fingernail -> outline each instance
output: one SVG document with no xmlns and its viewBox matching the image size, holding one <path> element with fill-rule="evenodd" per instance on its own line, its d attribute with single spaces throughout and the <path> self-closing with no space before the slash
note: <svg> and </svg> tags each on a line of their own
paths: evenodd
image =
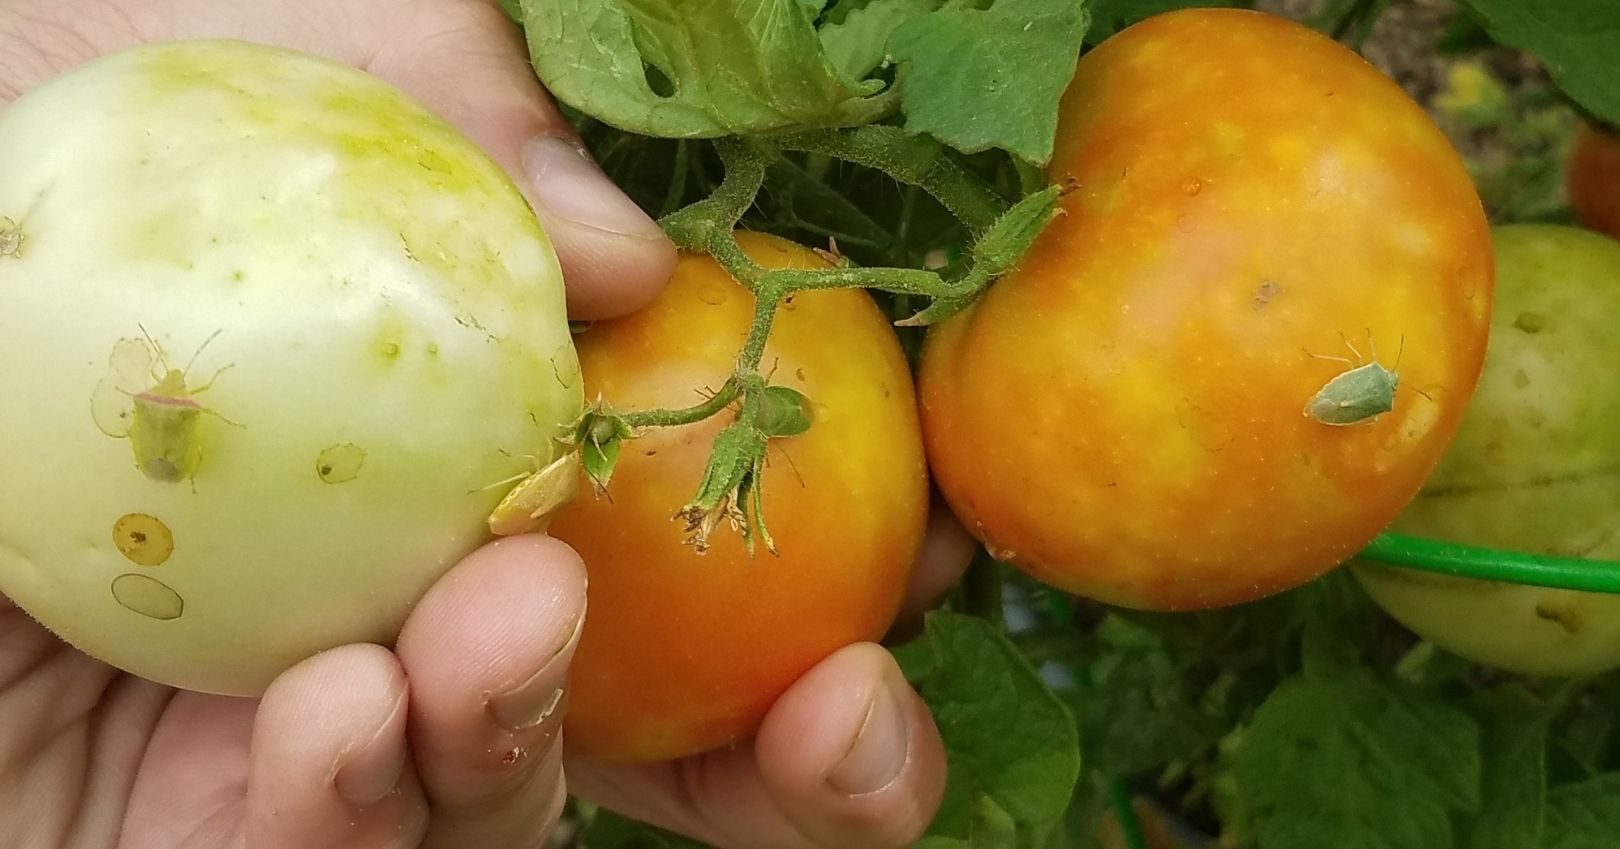
<svg viewBox="0 0 1620 849">
<path fill-rule="evenodd" d="M 399 783 L 404 767 L 406 755 L 403 740 L 396 735 L 406 698 L 405 693 L 400 693 L 388 717 L 368 741 L 343 756 L 334 776 L 334 783 L 339 794 L 354 805 L 365 806 L 376 802 L 395 790 Z"/>
<path fill-rule="evenodd" d="M 609 180 L 585 152 L 567 140 L 555 137 L 540 137 L 528 143 L 523 156 L 525 171 L 546 211 L 579 224 L 617 235 L 646 239 L 660 239 L 664 236 L 656 223 Z"/>
<path fill-rule="evenodd" d="M 498 725 L 510 732 L 517 732 L 533 728 L 552 716 L 561 704 L 564 694 L 564 667 L 572 655 L 582 629 L 583 618 L 575 620 L 569 637 L 562 647 L 531 676 L 508 690 L 488 696 L 488 709 Z"/>
<path fill-rule="evenodd" d="M 909 728 L 904 707 L 910 697 L 909 688 L 897 673 L 890 672 L 875 693 L 863 723 L 849 751 L 828 776 L 828 783 L 838 791 L 853 796 L 865 795 L 884 789 L 897 779 L 907 762 L 909 754 Z"/>
</svg>

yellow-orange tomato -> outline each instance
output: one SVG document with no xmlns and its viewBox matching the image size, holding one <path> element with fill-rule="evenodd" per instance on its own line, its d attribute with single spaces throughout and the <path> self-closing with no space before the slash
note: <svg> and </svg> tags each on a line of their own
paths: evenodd
<svg viewBox="0 0 1620 849">
<path fill-rule="evenodd" d="M 1582 226 L 1620 238 L 1620 133 L 1610 127 L 1601 129 L 1583 121 L 1577 129 L 1571 145 L 1566 165 L 1566 185 L 1570 206 L 1575 219 Z"/>
<path fill-rule="evenodd" d="M 1020 264 L 971 309 L 934 329 L 925 351 L 919 387 L 930 465 L 948 502 L 994 553 L 1057 587 L 1123 606 L 1190 610 L 1240 602 L 1295 586 L 1339 564 L 1370 540 L 1415 493 L 1453 435 L 1481 370 L 1493 285 L 1489 232 L 1481 204 L 1456 153 L 1426 115 L 1396 85 L 1347 49 L 1293 22 L 1243 10 L 1198 10 L 1164 14 L 1129 28 L 1084 57 L 1063 101 L 1050 180 L 1071 184 L 1062 211 Z M 1373 354 L 1400 375 L 1392 411 L 1348 425 L 1327 425 L 1304 411 L 1330 380 Z"/>
<path fill-rule="evenodd" d="M 813 425 L 801 436 L 773 441 L 762 489 L 766 519 L 781 556 L 758 549 L 751 559 L 738 536 L 721 526 L 706 554 L 696 554 L 671 516 L 694 495 L 716 432 L 733 417 L 729 413 L 692 425 L 650 431 L 625 445 L 606 498 L 585 494 L 553 522 L 550 532 L 577 548 L 588 569 L 588 613 L 574 663 L 565 732 L 571 751 L 602 760 L 643 761 L 685 756 L 750 737 L 770 705 L 797 677 L 842 645 L 881 637 L 895 616 L 927 519 L 928 483 L 910 371 L 891 327 L 870 297 L 858 290 L 801 293 L 779 310 L 762 364 L 774 383 L 796 388 L 813 402 Z M 730 374 L 752 317 L 754 298 L 709 257 L 684 256 L 662 297 L 634 315 L 596 324 L 576 338 L 588 398 L 602 397 L 621 410 L 687 407 L 722 385 Z M 766 267 L 827 267 L 813 252 L 785 241 L 745 232 L 738 240 L 753 259 Z"/>
</svg>

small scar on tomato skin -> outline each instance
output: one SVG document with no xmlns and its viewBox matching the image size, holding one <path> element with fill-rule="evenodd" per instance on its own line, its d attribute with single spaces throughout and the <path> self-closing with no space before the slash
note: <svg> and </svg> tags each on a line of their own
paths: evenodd
<svg viewBox="0 0 1620 849">
<path fill-rule="evenodd" d="M 795 377 L 801 382 L 807 381 L 807 377 L 803 368 L 797 368 L 795 371 Z"/>
<path fill-rule="evenodd" d="M 1534 611 L 1535 615 L 1539 618 L 1556 623 L 1567 633 L 1571 635 L 1578 634 L 1583 629 L 1584 623 L 1581 616 L 1569 607 L 1544 603 L 1536 605 Z"/>
<path fill-rule="evenodd" d="M 1275 297 L 1283 292 L 1283 288 L 1277 281 L 1270 279 L 1263 279 L 1255 290 L 1253 299 L 1255 308 L 1259 309 L 1268 305 Z"/>
<path fill-rule="evenodd" d="M 1537 333 L 1546 328 L 1547 322 L 1546 316 L 1532 312 L 1519 313 L 1512 325 L 1517 329 L 1528 334 Z"/>
</svg>

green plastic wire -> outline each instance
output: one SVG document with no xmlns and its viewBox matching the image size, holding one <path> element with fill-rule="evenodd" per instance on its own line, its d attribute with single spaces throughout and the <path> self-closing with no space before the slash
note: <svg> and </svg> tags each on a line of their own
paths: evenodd
<svg viewBox="0 0 1620 849">
<path fill-rule="evenodd" d="M 1393 533 L 1383 533 L 1360 553 L 1361 558 L 1400 567 L 1461 577 L 1553 588 L 1620 594 L 1620 562 L 1531 554 L 1515 551 L 1467 545 Z"/>
</svg>

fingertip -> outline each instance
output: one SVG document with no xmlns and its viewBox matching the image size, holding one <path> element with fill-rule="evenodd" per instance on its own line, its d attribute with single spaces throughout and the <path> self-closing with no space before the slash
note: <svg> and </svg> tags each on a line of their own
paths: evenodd
<svg viewBox="0 0 1620 849">
<path fill-rule="evenodd" d="M 908 685 L 891 655 L 879 646 L 865 642 L 841 649 L 799 680 L 774 706 L 757 736 L 756 749 L 760 772 L 785 812 L 804 833 L 824 845 L 907 846 L 924 831 L 936 811 L 944 791 L 945 759 L 943 744 L 926 706 Z"/>
<path fill-rule="evenodd" d="M 370 62 L 370 70 L 411 93 L 475 141 L 511 177 L 535 211 L 555 247 L 563 272 L 570 316 L 586 321 L 631 313 L 650 302 L 669 279 L 677 251 L 652 218 L 620 190 L 584 151 L 571 125 L 536 78 L 519 32 L 494 2 L 431 4 L 411 22 L 411 36 L 385 45 Z"/>
<path fill-rule="evenodd" d="M 543 535 L 512 536 L 482 547 L 455 566 L 426 595 L 403 629 L 397 649 L 413 684 L 410 736 L 418 772 L 435 804 L 434 838 L 448 845 L 505 845 L 528 834 L 542 833 L 556 821 L 551 799 L 561 792 L 559 731 L 565 707 L 568 669 L 583 623 L 586 576 L 578 555 L 567 545 Z"/>
<path fill-rule="evenodd" d="M 408 685 L 397 659 L 382 646 L 355 643 L 327 651 L 306 660 L 279 676 L 267 689 L 256 714 L 250 755 L 247 834 L 249 846 L 367 847 L 425 832 L 427 807 L 411 771 L 405 739 Z"/>
<path fill-rule="evenodd" d="M 924 539 L 907 588 L 902 617 L 916 618 L 936 604 L 964 574 L 980 544 L 957 518 L 943 499 L 936 497 L 932 503 Z"/>
<path fill-rule="evenodd" d="M 543 206 L 539 214 L 553 240 L 564 275 L 568 313 L 571 318 L 590 321 L 614 318 L 633 313 L 651 304 L 665 288 L 675 269 L 679 253 L 673 243 L 661 235 L 655 238 L 636 238 L 606 233 L 569 222 L 560 222 Z"/>
</svg>

